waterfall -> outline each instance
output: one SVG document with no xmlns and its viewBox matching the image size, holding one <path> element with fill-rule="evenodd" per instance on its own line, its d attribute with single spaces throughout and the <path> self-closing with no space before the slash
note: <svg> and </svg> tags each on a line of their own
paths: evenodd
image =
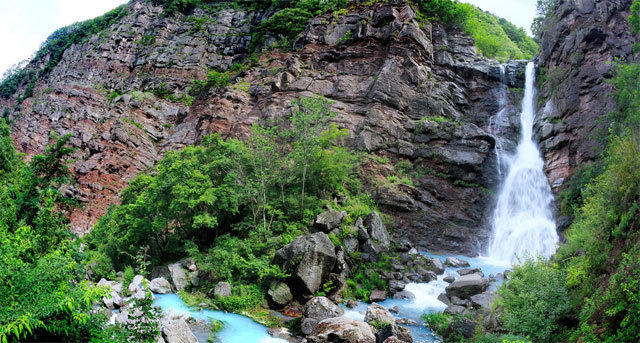
<svg viewBox="0 0 640 343">
<path fill-rule="evenodd" d="M 535 67 L 531 61 L 526 68 L 526 73 L 524 97 L 522 101 L 521 124 L 521 138 L 516 149 L 515 155 L 507 158 L 498 155 L 498 171 L 502 170 L 500 163 L 506 163 L 506 178 L 502 177 L 502 187 L 499 194 L 495 211 L 493 215 L 493 235 L 488 251 L 488 257 L 494 261 L 507 262 L 515 262 L 516 257 L 522 257 L 526 254 L 548 256 L 554 253 L 558 239 L 555 222 L 553 218 L 551 207 L 553 196 L 549 185 L 543 170 L 544 163 L 537 147 L 532 138 L 533 134 L 535 90 L 534 86 L 535 76 Z M 504 151 L 496 151 L 502 156 Z"/>
</svg>

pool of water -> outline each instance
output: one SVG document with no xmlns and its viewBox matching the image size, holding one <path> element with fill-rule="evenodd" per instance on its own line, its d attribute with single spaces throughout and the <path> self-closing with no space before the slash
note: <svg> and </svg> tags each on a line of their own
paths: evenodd
<svg viewBox="0 0 640 343">
<path fill-rule="evenodd" d="M 262 343 L 287 343 L 287 340 L 273 338 L 267 332 L 267 328 L 247 317 L 238 314 L 202 309 L 204 310 L 195 310 L 190 308 L 175 294 L 156 294 L 155 297 L 154 305 L 160 308 L 164 311 L 173 311 L 179 313 L 185 313 L 195 319 L 202 319 L 208 323 L 211 318 L 224 322 L 224 326 L 222 330 L 217 333 L 217 343 L 247 343 L 251 342 Z M 200 343 L 205 343 L 208 333 L 194 332 Z"/>
</svg>

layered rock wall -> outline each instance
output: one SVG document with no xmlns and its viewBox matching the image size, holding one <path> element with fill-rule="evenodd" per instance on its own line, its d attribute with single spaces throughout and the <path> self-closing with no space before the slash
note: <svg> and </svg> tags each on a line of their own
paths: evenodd
<svg viewBox="0 0 640 343">
<path fill-rule="evenodd" d="M 20 112 L 13 113 L 15 141 L 19 149 L 30 155 L 44 151 L 51 130 L 72 134 L 72 145 L 77 148 L 72 168 L 78 182 L 68 190 L 86 205 L 72 214 L 72 230 L 81 233 L 88 231 L 110 203 L 117 202 L 118 194 L 134 176 L 153 167 L 164 151 L 199 142 L 204 135 L 217 131 L 226 137 L 244 137 L 254 122 L 287 113 L 295 97 L 321 95 L 333 101 L 332 109 L 338 113 L 336 123 L 351 132 L 346 144 L 375 156 L 384 156 L 390 163 L 364 161 L 362 173 L 369 180 L 367 184 L 382 211 L 392 216 L 396 236 L 406 236 L 423 248 L 470 254 L 477 252 L 490 234 L 486 224 L 492 205 L 492 192 L 497 186 L 494 145 L 496 140 L 490 133 L 490 117 L 498 111 L 500 72 L 498 63 L 478 56 L 472 39 L 434 23 L 421 23 L 407 0 L 395 0 L 371 6 L 358 5 L 344 15 L 327 14 L 313 19 L 296 41 L 293 53 L 266 49 L 248 69 L 232 76 L 232 85 L 189 100 L 185 94 L 196 79 L 204 80 L 209 69 L 227 69 L 233 63 L 245 60 L 254 27 L 265 15 L 230 7 L 211 14 L 199 8 L 190 16 L 164 17 L 162 9 L 142 0 L 132 2 L 125 18 L 81 44 L 71 46 L 48 77 L 37 82 L 33 97 L 25 101 Z M 517 107 L 522 91 L 509 92 L 509 120 L 502 124 L 507 140 L 516 141 L 518 132 Z M 387 183 L 385 176 L 396 173 L 401 160 L 413 173 L 412 185 Z M 514 63 L 509 70 L 508 86 L 522 87 L 522 64 Z M 158 90 L 169 90 L 173 97 L 160 96 Z M 44 61 L 34 61 L 28 68 L 35 68 Z"/>
</svg>

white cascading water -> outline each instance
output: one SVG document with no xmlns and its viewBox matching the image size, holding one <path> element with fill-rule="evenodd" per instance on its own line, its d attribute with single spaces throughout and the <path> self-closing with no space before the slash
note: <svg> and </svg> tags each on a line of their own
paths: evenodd
<svg viewBox="0 0 640 343">
<path fill-rule="evenodd" d="M 526 73 L 524 97 L 522 101 L 521 124 L 521 139 L 516 149 L 515 155 L 510 158 L 504 158 L 498 155 L 498 163 L 508 163 L 508 170 L 502 184 L 493 218 L 493 237 L 488 250 L 488 257 L 494 261 L 506 263 L 513 263 L 527 254 L 534 256 L 539 255 L 547 257 L 554 253 L 558 239 L 555 222 L 553 218 L 551 207 L 553 197 L 550 187 L 543 171 L 544 162 L 538 149 L 532 138 L 534 121 L 535 79 L 535 66 L 531 61 L 526 68 Z M 502 166 L 498 165 L 500 171 Z"/>
</svg>

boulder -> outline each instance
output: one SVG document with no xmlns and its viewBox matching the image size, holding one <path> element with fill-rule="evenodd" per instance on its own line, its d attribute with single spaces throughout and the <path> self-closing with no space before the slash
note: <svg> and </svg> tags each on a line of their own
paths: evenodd
<svg viewBox="0 0 640 343">
<path fill-rule="evenodd" d="M 412 292 L 405 290 L 403 290 L 403 291 L 395 293 L 393 296 L 393 299 L 414 299 L 415 297 L 415 296 Z"/>
<path fill-rule="evenodd" d="M 290 302 L 293 298 L 289 286 L 284 283 L 280 282 L 273 282 L 270 286 L 268 293 L 269 298 L 275 305 L 283 306 Z"/>
<path fill-rule="evenodd" d="M 189 274 L 189 279 L 192 286 L 199 286 L 200 279 L 199 276 L 199 271 L 197 270 L 193 271 Z"/>
<path fill-rule="evenodd" d="M 451 321 L 449 325 L 445 330 L 443 334 L 443 338 L 447 339 L 449 337 L 455 334 L 457 335 L 462 334 L 463 337 L 469 339 L 474 335 L 477 324 L 472 320 L 468 318 L 464 317 L 459 317 Z"/>
<path fill-rule="evenodd" d="M 109 292 L 105 297 L 101 297 L 104 304 L 107 309 L 113 309 L 122 307 L 124 304 L 124 302 L 122 298 L 117 292 L 113 291 Z"/>
<path fill-rule="evenodd" d="M 319 320 L 312 318 L 303 318 L 301 324 L 301 332 L 305 335 L 310 335 L 313 331 L 319 322 Z"/>
<path fill-rule="evenodd" d="M 332 342 L 351 343 L 376 343 L 376 338 L 371 327 L 367 324 L 365 322 L 345 317 L 338 317 L 323 320 L 316 326 L 311 335 L 306 339 L 310 343 L 328 343 Z"/>
<path fill-rule="evenodd" d="M 166 294 L 171 292 L 171 286 L 169 282 L 163 277 L 159 277 L 154 279 L 149 282 L 149 288 L 152 292 L 160 294 Z"/>
<path fill-rule="evenodd" d="M 188 325 L 184 319 L 180 318 L 175 320 L 161 320 L 162 334 L 164 339 L 166 343 L 198 343 L 196 336 L 192 333 Z"/>
<path fill-rule="evenodd" d="M 339 227 L 344 216 L 343 213 L 333 209 L 328 210 L 323 212 L 318 215 L 313 226 L 317 229 L 323 232 L 328 233 L 332 230 Z"/>
<path fill-rule="evenodd" d="M 464 313 L 466 310 L 466 308 L 462 306 L 451 304 L 453 305 L 449 305 L 444 311 L 444 313 L 450 314 L 453 315 L 464 314 Z"/>
<path fill-rule="evenodd" d="M 456 268 L 463 268 L 468 267 L 471 265 L 466 261 L 462 260 L 455 257 L 447 257 L 444 264 L 447 266 L 450 266 Z"/>
<path fill-rule="evenodd" d="M 214 295 L 218 297 L 223 298 L 228 297 L 232 295 L 230 283 L 226 282 L 218 282 L 215 287 L 214 290 Z"/>
<path fill-rule="evenodd" d="M 144 299 L 147 294 L 147 289 L 148 281 L 141 275 L 136 275 L 131 282 L 128 287 L 128 289 L 132 297 L 136 299 Z M 153 299 L 153 294 L 152 297 Z"/>
<path fill-rule="evenodd" d="M 387 299 L 387 295 L 386 291 L 380 290 L 375 290 L 373 291 L 372 291 L 369 298 L 370 302 L 381 302 Z"/>
<path fill-rule="evenodd" d="M 394 337 L 400 341 L 400 342 L 411 343 L 413 342 L 413 340 L 410 330 L 407 328 L 395 325 L 386 325 L 377 332 L 376 333 L 377 342 L 385 342 L 388 338 Z"/>
<path fill-rule="evenodd" d="M 187 275 L 186 270 L 180 262 L 178 262 L 168 265 L 168 267 L 173 284 L 177 292 L 184 290 L 187 286 L 189 284 L 189 280 Z"/>
<path fill-rule="evenodd" d="M 366 323 L 371 324 L 375 323 L 380 324 L 388 324 L 395 325 L 396 323 L 395 319 L 391 313 L 384 307 L 378 304 L 374 303 L 367 308 L 364 320 Z"/>
<path fill-rule="evenodd" d="M 457 270 L 458 274 L 461 276 L 472 274 L 477 274 L 481 276 L 479 277 L 484 277 L 484 275 L 480 268 L 465 268 L 463 269 L 461 269 Z"/>
<path fill-rule="evenodd" d="M 276 252 L 274 259 L 274 263 L 281 266 L 288 272 L 292 274 L 293 280 L 302 285 L 306 294 L 314 294 L 321 286 L 324 280 L 331 272 L 336 262 L 335 247 L 325 233 L 321 232 L 316 233 L 300 236 L 290 243 Z"/>
<path fill-rule="evenodd" d="M 485 292 L 470 297 L 470 299 L 471 303 L 474 308 L 482 308 L 487 310 L 491 310 L 491 305 L 495 299 L 495 293 Z"/>
<path fill-rule="evenodd" d="M 407 343 L 407 342 L 402 340 L 395 336 L 392 336 L 387 338 L 381 343 Z"/>
<path fill-rule="evenodd" d="M 450 275 L 449 275 L 445 277 L 444 276 L 443 281 L 444 281 L 448 283 L 451 283 L 455 281 L 455 277 Z"/>
<path fill-rule="evenodd" d="M 439 275 L 443 274 L 445 270 L 442 261 L 438 258 L 427 258 L 426 261 L 426 269 L 430 270 Z"/>
<path fill-rule="evenodd" d="M 329 300 L 328 298 L 319 296 L 321 297 L 314 297 L 308 301 L 305 305 L 303 309 L 303 314 L 305 318 L 311 318 L 315 319 L 319 321 L 324 319 L 341 316 L 344 314 L 344 310 Z"/>
<path fill-rule="evenodd" d="M 395 280 L 391 280 L 388 282 L 388 286 L 390 290 L 394 293 L 404 290 L 405 286 L 405 283 L 401 281 Z"/>
<path fill-rule="evenodd" d="M 446 293 L 449 297 L 456 296 L 462 298 L 468 298 L 474 295 L 484 292 L 487 288 L 489 284 L 488 280 L 482 278 L 477 274 L 469 274 L 456 279 L 453 283 L 449 284 L 446 288 Z"/>
<path fill-rule="evenodd" d="M 389 250 L 390 242 L 390 237 L 382 221 L 382 219 L 377 211 L 373 211 L 365 218 L 364 223 L 364 227 L 369 235 L 380 248 L 381 250 L 385 252 Z"/>
<path fill-rule="evenodd" d="M 448 306 L 452 305 L 451 304 L 451 302 L 448 296 L 444 293 L 440 293 L 437 298 L 437 300 L 441 301 L 443 303 Z"/>
</svg>

